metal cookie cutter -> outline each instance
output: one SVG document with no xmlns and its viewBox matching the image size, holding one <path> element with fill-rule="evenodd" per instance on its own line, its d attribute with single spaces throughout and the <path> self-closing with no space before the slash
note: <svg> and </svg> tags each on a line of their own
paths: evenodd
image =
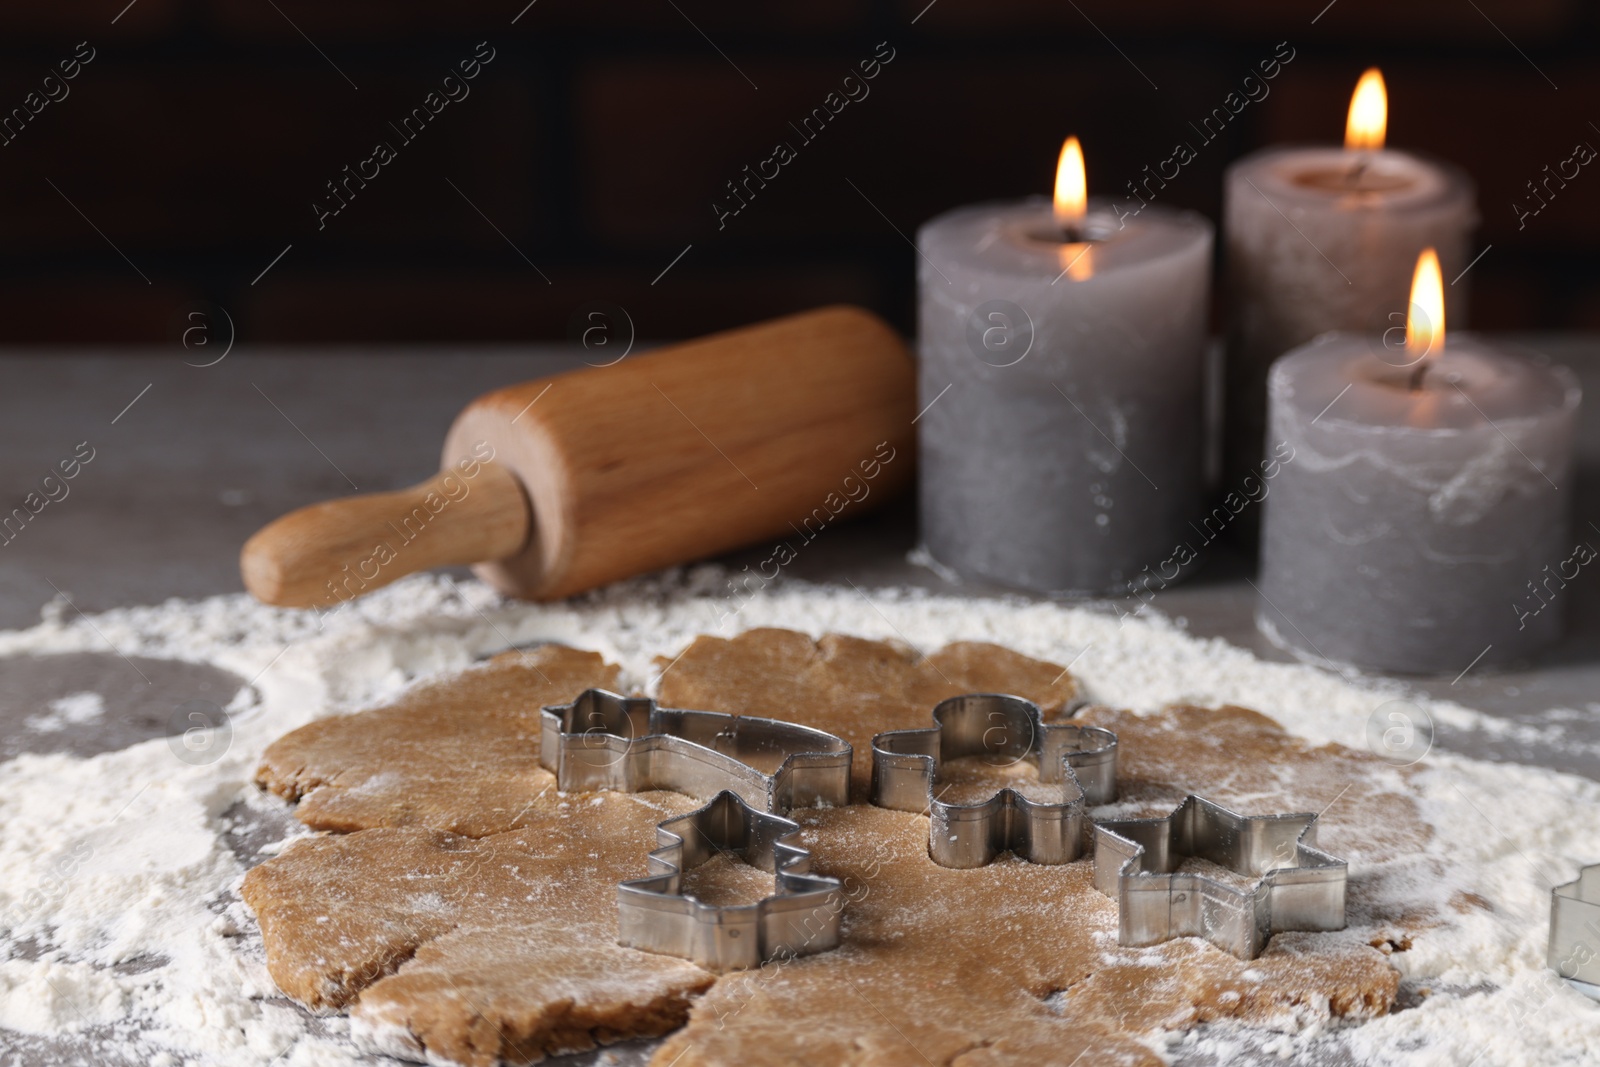
<svg viewBox="0 0 1600 1067">
<path fill-rule="evenodd" d="M 825 951 L 838 946 L 844 898 L 840 880 L 809 875 L 810 853 L 790 841 L 801 829 L 794 821 L 758 810 L 731 791 L 722 791 L 701 809 L 660 823 L 657 833 L 659 847 L 648 855 L 651 876 L 621 883 L 618 888 L 620 943 L 647 951 L 686 958 L 707 969 L 718 971 L 757 967 L 764 961 Z M 682 872 L 728 850 L 753 866 L 775 872 L 775 895 L 747 905 L 710 905 L 682 893 Z"/>
<path fill-rule="evenodd" d="M 776 813 L 800 806 L 847 803 L 853 747 L 842 738 L 815 729 L 771 719 L 659 707 L 655 701 L 590 688 L 569 703 L 542 709 L 541 763 L 556 774 L 559 790 L 673 790 L 710 802 L 698 810 L 660 823 L 657 830 L 658 848 L 648 856 L 649 876 L 618 885 L 619 941 L 625 946 L 686 958 L 712 971 L 756 967 L 766 960 L 825 951 L 838 945 L 844 899 L 842 882 L 809 874 L 810 853 L 790 841 L 800 825 Z M 722 852 L 732 852 L 754 867 L 775 872 L 775 894 L 750 905 L 710 905 L 682 893 L 682 873 Z"/>
<path fill-rule="evenodd" d="M 758 810 L 772 812 L 819 804 L 847 804 L 852 748 L 843 738 L 814 729 L 773 719 L 659 707 L 653 699 L 623 696 L 601 689 L 589 689 L 568 704 L 545 707 L 542 713 L 541 764 L 556 774 L 558 790 L 673 790 L 703 800 L 729 789 Z"/>
<path fill-rule="evenodd" d="M 1119 942 L 1124 945 L 1149 945 L 1184 936 L 1199 936 L 1244 960 L 1256 957 L 1274 933 L 1285 931 L 1330 931 L 1344 928 L 1347 863 L 1314 847 L 1318 816 L 1311 814 L 1244 816 L 1192 794 L 1168 817 L 1104 822 L 1095 825 L 1095 888 L 1119 900 Z M 1256 880 L 1248 889 L 1200 874 L 1174 872 L 1190 856 L 1208 860 Z"/>
<path fill-rule="evenodd" d="M 1600 864 L 1583 868 L 1575 881 L 1553 888 L 1547 960 L 1547 964 L 1577 990 L 1594 999 L 1600 999 Z"/>
<path fill-rule="evenodd" d="M 1034 864 L 1063 864 L 1079 858 L 1086 840 L 1086 806 L 1108 803 L 1115 798 L 1117 738 L 1109 729 L 1071 724 L 1046 724 L 1038 706 L 1020 697 L 998 694 L 970 694 L 942 700 L 933 710 L 934 727 L 884 732 L 873 738 L 872 800 L 879 807 L 930 814 L 929 854 L 936 863 L 951 868 L 975 868 L 989 863 L 1000 853 L 1009 849 Z M 989 800 L 974 804 L 949 804 L 938 799 L 941 763 L 964 756 L 985 756 L 1011 762 L 1026 760 L 1037 762 L 1039 782 L 1060 786 L 1060 801 L 1033 801 L 1011 788 L 999 788 Z"/>
</svg>

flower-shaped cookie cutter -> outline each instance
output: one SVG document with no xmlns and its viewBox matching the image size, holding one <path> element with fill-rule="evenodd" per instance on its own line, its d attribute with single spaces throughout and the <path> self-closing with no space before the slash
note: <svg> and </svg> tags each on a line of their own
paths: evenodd
<svg viewBox="0 0 1600 1067">
<path fill-rule="evenodd" d="M 1099 822 L 1094 828 L 1094 875 L 1096 888 L 1119 901 L 1119 943 L 1130 946 L 1149 945 L 1179 937 L 1199 936 L 1242 959 L 1257 957 L 1273 933 L 1285 931 L 1330 931 L 1344 928 L 1347 863 L 1315 847 L 1318 815 L 1305 813 L 1245 816 L 1192 794 L 1167 817 Z M 1206 859 L 1254 882 L 1247 888 L 1199 873 L 1177 872 L 1177 868 L 1188 858 Z"/>
<path fill-rule="evenodd" d="M 1069 863 L 1081 856 L 1087 839 L 1085 807 L 1114 800 L 1118 739 L 1109 729 L 1069 723 L 1045 723 L 1038 705 L 1017 696 L 979 692 L 945 699 L 932 710 L 933 727 L 879 733 L 873 740 L 872 800 L 878 807 L 926 813 L 930 816 L 929 855 L 939 865 L 961 869 L 983 866 L 1007 849 L 1035 864 Z M 940 767 L 945 761 L 976 755 L 1003 763 L 1036 762 L 1040 784 L 1059 787 L 1060 800 L 1036 800 L 1003 786 L 986 800 L 968 805 L 940 801 Z"/>
<path fill-rule="evenodd" d="M 648 855 L 650 875 L 618 886 L 620 944 L 688 959 L 711 971 L 754 968 L 769 960 L 791 958 L 837 947 L 845 895 L 840 880 L 809 875 L 810 853 L 793 842 L 801 827 L 793 821 L 755 808 L 733 791 L 721 791 L 703 808 L 661 823 L 657 828 L 658 848 Z M 682 892 L 682 872 L 729 851 L 753 866 L 774 872 L 775 893 L 751 905 L 710 905 Z"/>
<path fill-rule="evenodd" d="M 835 735 L 784 721 L 714 712 L 663 708 L 650 698 L 624 696 L 602 689 L 589 689 L 567 704 L 547 706 L 542 711 L 541 764 L 556 774 L 560 791 L 669 789 L 703 800 L 729 789 L 753 807 L 765 812 L 781 812 L 795 807 L 847 804 L 853 746 Z"/>
</svg>

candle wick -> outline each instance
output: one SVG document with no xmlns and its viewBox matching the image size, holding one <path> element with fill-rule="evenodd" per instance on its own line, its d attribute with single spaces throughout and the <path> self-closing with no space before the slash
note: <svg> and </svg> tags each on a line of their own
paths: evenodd
<svg viewBox="0 0 1600 1067">
<path fill-rule="evenodd" d="M 1359 187 L 1364 173 L 1368 165 L 1369 161 L 1367 156 L 1361 154 L 1346 174 L 1347 181 L 1351 184 Z"/>
<path fill-rule="evenodd" d="M 1409 385 L 1410 390 L 1414 392 L 1421 390 L 1423 382 L 1431 362 L 1428 358 L 1424 357 L 1418 364 L 1410 376 Z"/>
</svg>

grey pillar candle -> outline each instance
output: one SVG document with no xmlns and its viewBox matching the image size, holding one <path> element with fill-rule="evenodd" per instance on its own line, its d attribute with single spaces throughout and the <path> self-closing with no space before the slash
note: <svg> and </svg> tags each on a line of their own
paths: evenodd
<svg viewBox="0 0 1600 1067">
<path fill-rule="evenodd" d="M 960 208 L 928 222 L 919 232 L 919 457 L 921 536 L 932 557 L 957 571 L 1044 593 L 1124 592 L 1143 570 L 1168 557 L 1198 509 L 1202 471 L 1203 371 L 1213 226 L 1196 214 L 1146 208 L 1120 225 L 1114 208 L 1091 201 L 1074 241 L 1065 241 L 1050 200 L 1040 199 Z"/>
<path fill-rule="evenodd" d="M 1383 146 L 1383 113 L 1376 116 L 1377 130 L 1360 125 L 1363 91 L 1382 82 L 1372 70 L 1353 99 L 1345 147 L 1270 148 L 1249 156 L 1228 168 L 1225 181 L 1224 220 L 1227 287 L 1226 468 L 1232 474 L 1252 466 L 1262 454 L 1267 371 L 1273 359 L 1329 330 L 1377 334 L 1398 323 L 1391 315 L 1404 308 L 1412 268 L 1420 251 L 1431 246 L 1438 251 L 1447 279 L 1456 278 L 1470 263 L 1470 236 L 1478 220 L 1472 182 L 1457 169 Z M 1464 322 L 1466 279 L 1449 288 L 1451 321 Z"/>
<path fill-rule="evenodd" d="M 1581 392 L 1571 372 L 1453 335 L 1413 389 L 1414 368 L 1393 366 L 1397 354 L 1377 337 L 1331 334 L 1282 357 L 1270 370 L 1268 449 L 1286 457 L 1264 506 L 1258 625 L 1269 638 L 1305 657 L 1389 672 L 1455 675 L 1467 669 L 1525 661 L 1561 633 L 1560 569 L 1576 549 L 1568 539 L 1574 418 Z"/>
</svg>

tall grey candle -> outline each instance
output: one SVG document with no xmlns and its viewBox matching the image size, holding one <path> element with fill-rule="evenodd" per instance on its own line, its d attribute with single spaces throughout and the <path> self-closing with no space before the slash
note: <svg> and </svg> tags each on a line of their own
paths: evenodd
<svg viewBox="0 0 1600 1067">
<path fill-rule="evenodd" d="M 1225 464 L 1231 475 L 1253 465 L 1262 453 L 1267 369 L 1279 355 L 1329 330 L 1379 334 L 1398 322 L 1389 316 L 1403 308 L 1412 268 L 1423 247 L 1436 248 L 1448 278 L 1455 278 L 1469 265 L 1469 237 L 1478 220 L 1472 182 L 1457 169 L 1383 147 L 1387 111 L 1381 78 L 1375 69 L 1365 75 L 1353 96 L 1344 148 L 1272 148 L 1251 155 L 1228 168 L 1224 197 L 1225 255 L 1228 293 Z M 1451 320 L 1462 323 L 1467 279 L 1449 288 Z"/>
<path fill-rule="evenodd" d="M 1561 634 L 1563 563 L 1576 550 L 1568 539 L 1574 418 L 1581 392 L 1571 372 L 1495 348 L 1479 339 L 1452 337 L 1444 344 L 1442 334 L 1416 366 L 1396 366 L 1396 352 L 1377 337 L 1331 334 L 1282 357 L 1272 366 L 1269 383 L 1269 445 L 1288 455 L 1264 505 L 1258 625 L 1271 639 L 1307 657 L 1390 672 L 1444 674 L 1525 660 Z"/>
<path fill-rule="evenodd" d="M 1148 208 L 1120 221 L 1112 207 L 1093 202 L 1083 206 L 1080 175 L 1075 207 L 1059 179 L 1057 204 L 1041 199 L 963 207 L 930 221 L 919 231 L 919 451 L 921 535 L 932 557 L 956 571 L 1035 591 L 1068 593 L 1125 592 L 1143 569 L 1165 559 L 1198 509 L 1202 478 L 1203 366 L 1213 230 L 1200 215 Z"/>
</svg>

